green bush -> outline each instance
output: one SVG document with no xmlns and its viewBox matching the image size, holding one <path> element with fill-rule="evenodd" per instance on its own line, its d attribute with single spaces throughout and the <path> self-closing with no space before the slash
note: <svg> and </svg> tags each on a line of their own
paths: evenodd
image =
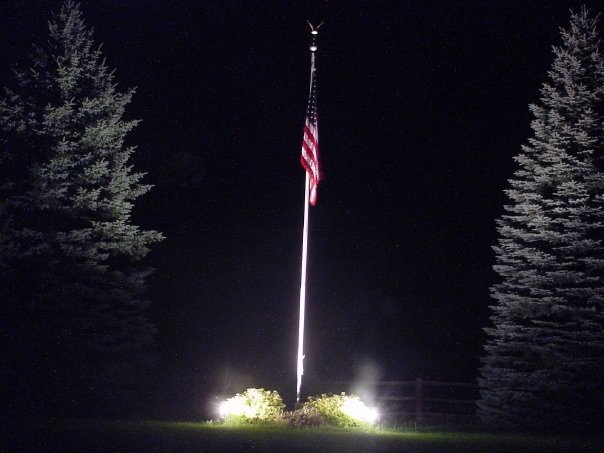
<svg viewBox="0 0 604 453">
<path fill-rule="evenodd" d="M 281 397 L 278 392 L 263 389 L 249 388 L 244 393 L 236 395 L 224 401 L 220 406 L 220 414 L 225 422 L 234 424 L 241 423 L 275 422 L 281 420 L 285 406 Z"/>
<path fill-rule="evenodd" d="M 291 427 L 299 428 L 310 427 L 315 427 L 327 425 L 327 419 L 314 407 L 307 405 L 301 406 L 301 408 L 291 412 L 286 412 L 283 417 L 283 421 Z"/>
<path fill-rule="evenodd" d="M 366 427 L 370 426 L 375 422 L 376 414 L 374 410 L 369 408 L 355 395 L 348 395 L 342 393 L 338 395 L 328 394 L 324 394 L 318 397 L 310 397 L 308 402 L 303 405 L 303 408 L 313 409 L 324 418 L 327 424 L 339 427 Z"/>
</svg>

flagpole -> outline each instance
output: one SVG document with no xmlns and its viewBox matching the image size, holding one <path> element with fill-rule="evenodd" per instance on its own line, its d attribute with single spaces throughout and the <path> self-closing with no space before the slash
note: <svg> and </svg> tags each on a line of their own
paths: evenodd
<svg viewBox="0 0 604 453">
<path fill-rule="evenodd" d="M 301 273 L 300 296 L 299 319 L 298 342 L 297 365 L 297 380 L 296 403 L 299 405 L 303 371 L 303 363 L 304 355 L 303 351 L 304 333 L 305 310 L 306 294 L 306 277 L 307 259 L 308 237 L 309 201 L 309 185 L 310 180 L 308 172 L 305 172 L 305 190 L 304 213 L 302 254 Z"/>
<path fill-rule="evenodd" d="M 297 375 L 296 404 L 300 404 L 300 398 L 303 372 L 304 350 L 303 351 L 304 341 L 305 307 L 306 301 L 306 284 L 307 262 L 308 236 L 309 211 L 310 199 L 310 176 L 308 171 L 305 171 L 305 189 L 304 212 L 302 255 L 300 291 L 299 321 L 298 338 L 297 365 Z M 311 55 L 310 85 L 309 90 L 309 100 L 312 93 L 315 71 L 315 52 L 317 49 L 316 40 L 318 33 L 318 29 L 322 24 L 315 28 L 309 23 L 311 28 L 312 42 L 310 47 Z"/>
</svg>

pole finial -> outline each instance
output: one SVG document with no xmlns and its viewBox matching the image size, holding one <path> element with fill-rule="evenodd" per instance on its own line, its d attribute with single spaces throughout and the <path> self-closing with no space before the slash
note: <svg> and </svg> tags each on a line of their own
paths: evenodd
<svg viewBox="0 0 604 453">
<path fill-rule="evenodd" d="M 318 33 L 318 29 L 323 25 L 324 21 L 323 21 L 316 27 L 314 27 L 308 20 L 307 22 L 311 29 L 311 34 L 313 35 L 317 35 Z"/>
<path fill-rule="evenodd" d="M 311 52 L 315 52 L 317 49 L 316 40 L 318 33 L 318 29 L 322 26 L 324 22 L 322 21 L 319 25 L 315 27 L 308 21 L 307 22 L 309 26 L 310 26 L 312 38 L 312 43 L 310 47 Z"/>
</svg>

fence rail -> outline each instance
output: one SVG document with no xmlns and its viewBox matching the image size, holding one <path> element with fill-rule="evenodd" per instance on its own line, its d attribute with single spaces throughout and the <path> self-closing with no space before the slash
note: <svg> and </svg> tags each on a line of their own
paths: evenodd
<svg viewBox="0 0 604 453">
<path fill-rule="evenodd" d="M 402 418 L 411 419 L 418 423 L 452 420 L 467 422 L 472 421 L 475 417 L 475 403 L 478 396 L 478 384 L 465 382 L 453 382 L 425 380 L 421 378 L 409 381 L 382 381 L 348 382 L 348 384 L 360 385 L 375 389 L 377 402 L 385 419 Z"/>
</svg>

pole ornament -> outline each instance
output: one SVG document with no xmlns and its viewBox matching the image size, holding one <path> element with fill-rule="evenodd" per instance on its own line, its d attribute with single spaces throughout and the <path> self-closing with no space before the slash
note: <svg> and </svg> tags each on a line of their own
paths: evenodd
<svg viewBox="0 0 604 453">
<path fill-rule="evenodd" d="M 308 20 L 307 22 L 309 26 L 310 26 L 312 38 L 312 42 L 310 46 L 310 51 L 314 53 L 317 50 L 316 39 L 318 35 L 318 29 L 322 26 L 324 22 L 321 22 L 318 26 L 314 27 Z"/>
</svg>

